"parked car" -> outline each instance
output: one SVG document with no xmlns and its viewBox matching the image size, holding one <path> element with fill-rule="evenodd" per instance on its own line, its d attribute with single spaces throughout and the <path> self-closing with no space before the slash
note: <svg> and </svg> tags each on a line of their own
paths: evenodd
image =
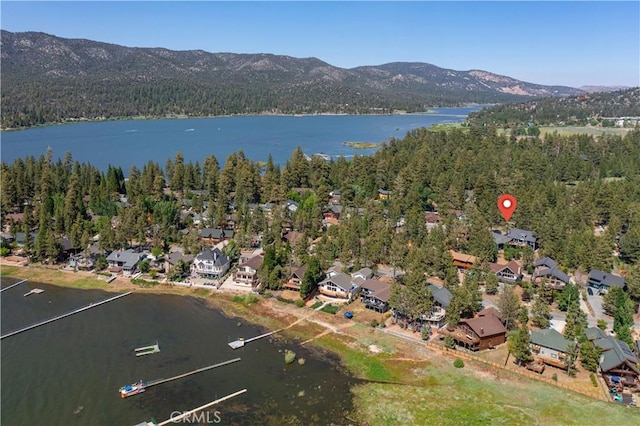
<svg viewBox="0 0 640 426">
<path fill-rule="evenodd" d="M 347 311 L 346 313 L 345 311 L 344 317 L 348 319 L 352 319 L 353 317 L 353 313 L 351 311 Z"/>
</svg>

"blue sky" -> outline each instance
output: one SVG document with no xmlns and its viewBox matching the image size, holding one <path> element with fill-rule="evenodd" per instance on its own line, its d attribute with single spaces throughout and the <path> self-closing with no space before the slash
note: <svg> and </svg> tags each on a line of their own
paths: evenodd
<svg viewBox="0 0 640 426">
<path fill-rule="evenodd" d="M 293 2 L 268 1 L 256 2 L 241 1 L 231 2 L 204 1 L 188 2 L 2 2 L 0 6 L 0 28 L 11 31 L 40 31 L 63 37 L 88 39 L 136 47 L 164 47 L 177 50 L 201 49 L 209 52 L 270 53 L 302 57 L 316 57 L 332 65 L 349 68 L 361 65 L 376 65 L 397 61 L 425 62 L 455 70 L 479 69 L 534 83 L 578 87 L 582 85 L 613 85 L 640 86 L 640 1 L 621 2 L 503 2 L 418 1 L 400 2 L 365 1 Z"/>
</svg>

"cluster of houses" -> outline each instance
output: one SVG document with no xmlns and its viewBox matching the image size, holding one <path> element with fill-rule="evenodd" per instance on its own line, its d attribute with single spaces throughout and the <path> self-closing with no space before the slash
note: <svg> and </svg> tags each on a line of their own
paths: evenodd
<svg viewBox="0 0 640 426">
<path fill-rule="evenodd" d="M 370 268 L 363 268 L 349 274 L 334 266 L 328 270 L 318 285 L 317 293 L 332 300 L 350 301 L 359 299 L 367 309 L 383 314 L 391 310 L 391 321 L 417 331 L 427 326 L 443 335 L 449 335 L 457 345 L 472 351 L 491 349 L 506 342 L 508 332 L 499 317 L 499 312 L 493 308 L 483 309 L 472 318 L 463 319 L 457 324 L 446 326 L 445 315 L 453 296 L 438 277 L 425 279 L 433 298 L 433 307 L 418 318 L 410 320 L 400 311 L 391 309 L 389 305 L 392 289 L 392 282 L 376 276 Z M 229 215 L 225 226 L 220 228 L 200 228 L 208 219 L 205 213 L 193 215 L 193 223 L 199 227 L 199 237 L 209 247 L 194 256 L 175 250 L 158 259 L 148 252 L 133 249 L 113 251 L 106 256 L 109 272 L 135 277 L 141 261 L 149 261 L 152 268 L 167 272 L 179 265 L 186 266 L 190 276 L 205 280 L 220 280 L 230 273 L 236 284 L 254 289 L 259 287 L 260 281 L 258 272 L 263 262 L 263 254 L 258 250 L 240 257 L 237 267 L 231 271 L 232 261 L 222 250 L 224 242 L 234 237 L 235 218 Z M 588 328 L 586 337 L 603 351 L 599 363 L 604 380 L 613 388 L 640 390 L 640 376 L 638 354 L 640 347 L 633 348 L 596 328 Z M 554 329 L 530 330 L 531 351 L 538 363 L 564 369 L 568 368 L 570 346 L 575 344 Z M 531 282 L 560 291 L 574 279 L 561 270 L 554 259 L 543 257 L 534 261 Z M 491 234 L 498 251 L 510 247 L 537 249 L 538 242 L 535 233 L 529 230 L 513 228 L 507 231 L 492 230 Z M 71 267 L 90 270 L 99 255 L 106 255 L 95 243 L 79 253 L 73 250 L 68 239 L 62 238 L 59 243 Z M 624 278 L 603 271 L 591 270 L 588 277 L 589 294 L 603 294 L 613 287 L 625 288 Z M 526 277 L 520 261 L 489 263 L 490 270 L 502 284 L 514 284 Z M 343 215 L 353 213 L 341 205 L 340 191 L 330 191 L 328 202 L 323 212 L 322 227 L 338 226 Z M 295 213 L 299 207 L 297 201 L 287 200 L 279 206 L 269 203 L 248 206 L 250 210 L 259 208 L 269 216 L 277 207 L 285 214 Z M 475 256 L 450 250 L 453 263 L 462 274 L 478 264 Z M 299 292 L 306 270 L 306 264 L 291 270 L 289 278 L 283 288 Z M 442 223 L 438 212 L 425 212 L 425 226 L 428 231 Z M 286 227 L 281 237 L 292 245 L 303 235 Z M 19 245 L 29 238 L 35 241 L 37 233 L 29 235 L 18 233 L 15 238 Z M 384 200 L 393 195 L 391 191 L 379 189 L 377 199 Z M 262 244 L 257 235 L 250 244 L 256 249 Z M 465 216 L 461 211 L 455 214 L 461 220 Z"/>
</svg>

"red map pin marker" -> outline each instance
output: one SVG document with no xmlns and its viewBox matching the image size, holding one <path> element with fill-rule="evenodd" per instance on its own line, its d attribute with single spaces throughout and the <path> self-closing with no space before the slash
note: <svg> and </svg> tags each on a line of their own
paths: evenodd
<svg viewBox="0 0 640 426">
<path fill-rule="evenodd" d="M 517 202 L 514 196 L 509 194 L 502 194 L 498 199 L 497 205 L 505 221 L 509 221 L 511 217 L 517 206 Z"/>
</svg>

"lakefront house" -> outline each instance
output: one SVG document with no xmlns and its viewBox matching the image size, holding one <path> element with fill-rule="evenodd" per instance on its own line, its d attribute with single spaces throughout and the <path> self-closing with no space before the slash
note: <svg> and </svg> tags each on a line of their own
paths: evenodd
<svg viewBox="0 0 640 426">
<path fill-rule="evenodd" d="M 220 279 L 228 270 L 230 265 L 230 261 L 226 255 L 217 248 L 212 249 L 206 249 L 197 255 L 191 266 L 191 273 L 202 278 L 207 278 Z"/>
</svg>

